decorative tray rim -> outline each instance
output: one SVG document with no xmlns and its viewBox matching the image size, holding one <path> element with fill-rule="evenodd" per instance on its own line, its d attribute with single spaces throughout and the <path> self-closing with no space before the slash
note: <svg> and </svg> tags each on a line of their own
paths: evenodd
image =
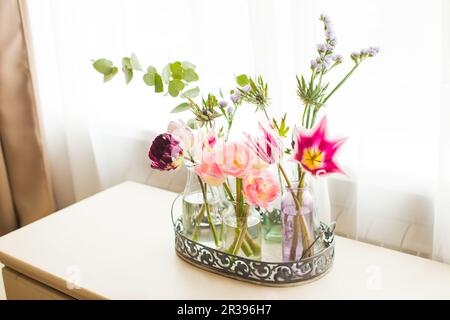
<svg viewBox="0 0 450 320">
<path fill-rule="evenodd" d="M 325 244 L 324 249 L 312 256 L 303 258 L 297 261 L 287 262 L 276 262 L 251 259 L 227 253 L 188 238 L 182 233 L 183 229 L 181 218 L 174 219 L 174 205 L 181 196 L 177 196 L 172 203 L 171 214 L 175 235 L 175 249 L 178 256 L 183 260 L 203 270 L 211 272 L 230 278 L 260 285 L 282 287 L 306 284 L 323 276 L 330 270 L 333 264 L 335 251 L 335 243 L 334 239 L 335 223 L 333 222 L 324 233 L 328 231 L 328 238 Z"/>
</svg>

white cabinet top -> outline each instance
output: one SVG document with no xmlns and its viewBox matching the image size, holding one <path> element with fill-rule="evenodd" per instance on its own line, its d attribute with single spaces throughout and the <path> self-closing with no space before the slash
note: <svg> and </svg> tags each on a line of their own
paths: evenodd
<svg viewBox="0 0 450 320">
<path fill-rule="evenodd" d="M 174 235 L 170 215 L 170 207 L 177 194 L 163 190 L 127 181 L 0 238 L 0 261 L 11 268 L 76 298 L 141 299 L 339 299 L 351 298 L 358 299 L 373 298 L 377 299 L 408 298 L 450 298 L 450 266 L 433 261 L 336 236 L 336 258 L 332 270 L 321 279 L 301 286 L 285 288 L 264 287 L 227 278 L 198 269 L 177 257 L 174 248 Z"/>
</svg>

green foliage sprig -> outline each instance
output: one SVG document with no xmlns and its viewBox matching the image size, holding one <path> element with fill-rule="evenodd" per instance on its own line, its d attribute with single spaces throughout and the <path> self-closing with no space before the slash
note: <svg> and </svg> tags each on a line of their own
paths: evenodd
<svg viewBox="0 0 450 320">
<path fill-rule="evenodd" d="M 269 107 L 270 103 L 270 98 L 268 94 L 268 84 L 264 82 L 263 77 L 259 76 L 255 79 L 246 76 L 245 79 L 242 74 L 241 76 L 237 77 L 237 81 L 241 88 L 238 88 L 241 96 L 241 100 L 248 103 L 255 105 L 258 111 L 265 111 L 265 109 Z"/>
<path fill-rule="evenodd" d="M 194 101 L 200 94 L 200 87 L 189 88 L 191 84 L 199 80 L 195 65 L 186 61 L 176 61 L 166 65 L 160 73 L 153 65 L 148 66 L 142 78 L 144 83 L 148 86 L 153 87 L 156 93 L 161 93 L 165 92 L 165 95 L 169 95 L 175 98 L 179 97 L 185 100 L 176 106 L 171 112 L 176 113 L 182 112 L 190 110 L 196 118 L 189 120 L 188 125 L 193 128 L 201 127 L 207 125 L 211 126 L 214 120 L 222 115 L 218 110 L 218 104 L 216 96 L 210 93 L 206 99 L 202 99 L 200 104 Z M 122 70 L 127 85 L 131 82 L 136 71 L 143 72 L 144 71 L 136 55 L 134 53 L 129 57 L 122 57 Z M 113 62 L 104 58 L 93 61 L 93 66 L 95 70 L 102 74 L 104 82 L 111 81 L 118 72 L 118 67 L 114 66 Z"/>
</svg>

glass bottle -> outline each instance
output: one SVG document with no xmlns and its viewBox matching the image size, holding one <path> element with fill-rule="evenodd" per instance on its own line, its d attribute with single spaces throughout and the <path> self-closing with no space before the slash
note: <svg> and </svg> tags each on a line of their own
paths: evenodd
<svg viewBox="0 0 450 320">
<path fill-rule="evenodd" d="M 297 261 L 304 257 L 309 256 L 313 254 L 313 249 L 312 245 L 315 237 L 315 231 L 317 225 L 314 198 L 308 185 L 304 186 L 300 186 L 297 181 L 291 184 L 291 186 L 286 188 L 281 201 L 282 246 L 282 251 L 283 261 L 287 262 L 292 261 Z"/>
<path fill-rule="evenodd" d="M 220 233 L 222 220 L 221 215 L 223 208 L 220 194 L 220 190 L 216 187 L 212 187 L 202 181 L 195 171 L 196 164 L 186 163 L 187 173 L 187 180 L 182 199 L 182 219 L 184 234 L 193 240 L 198 241 L 219 247 L 220 245 Z"/>
</svg>

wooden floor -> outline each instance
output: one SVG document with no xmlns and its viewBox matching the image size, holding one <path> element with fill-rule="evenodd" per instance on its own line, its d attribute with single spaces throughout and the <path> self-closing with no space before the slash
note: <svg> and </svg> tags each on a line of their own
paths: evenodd
<svg viewBox="0 0 450 320">
<path fill-rule="evenodd" d="M 1 275 L 1 271 L 3 267 L 2 263 L 1 265 L 0 263 L 0 300 L 6 300 L 5 292 L 4 291 L 3 279 Z"/>
</svg>

